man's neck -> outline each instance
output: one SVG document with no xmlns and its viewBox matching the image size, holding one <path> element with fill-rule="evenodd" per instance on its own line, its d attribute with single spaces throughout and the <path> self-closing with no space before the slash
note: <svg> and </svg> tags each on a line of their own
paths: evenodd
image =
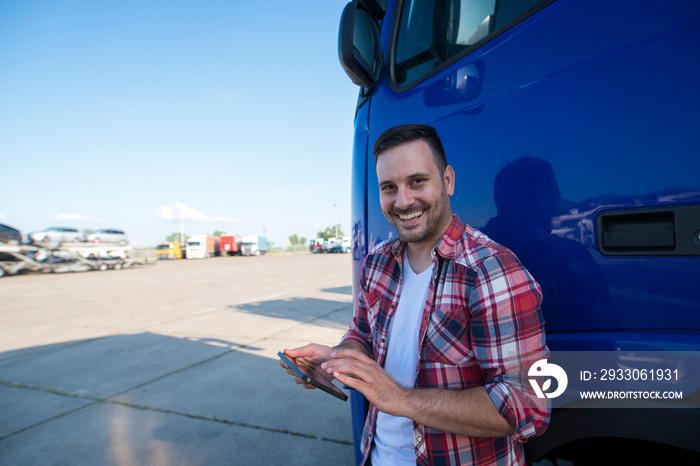
<svg viewBox="0 0 700 466">
<path fill-rule="evenodd" d="M 432 263 L 432 259 L 431 255 L 432 247 L 431 247 L 425 251 L 422 245 L 416 245 L 409 242 L 406 246 L 406 253 L 409 264 L 408 264 L 416 274 L 420 274 L 429 268 Z"/>
<path fill-rule="evenodd" d="M 414 272 L 418 274 L 426 270 L 432 263 L 432 252 L 444 235 L 451 224 L 453 219 L 452 215 L 449 216 L 449 221 L 445 220 L 445 224 L 443 228 L 440 228 L 440 233 L 434 237 L 418 243 L 414 242 L 406 243 L 406 250 L 409 263 Z"/>
</svg>

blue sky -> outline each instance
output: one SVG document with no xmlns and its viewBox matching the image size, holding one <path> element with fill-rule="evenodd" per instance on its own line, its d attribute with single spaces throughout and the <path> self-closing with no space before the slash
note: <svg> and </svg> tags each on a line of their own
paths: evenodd
<svg viewBox="0 0 700 466">
<path fill-rule="evenodd" d="M 152 246 L 180 228 L 180 212 L 184 217 L 185 234 L 194 235 L 219 230 L 237 234 L 265 234 L 277 245 L 283 245 L 292 233 L 309 239 L 338 220 L 347 234 L 350 228 L 350 169 L 354 113 L 358 90 L 345 75 L 337 59 L 337 29 L 345 1 L 167 1 L 9 0 L 0 3 L 0 162 L 3 174 L 0 221 L 26 233 L 52 226 L 124 229 L 136 245 Z"/>
</svg>

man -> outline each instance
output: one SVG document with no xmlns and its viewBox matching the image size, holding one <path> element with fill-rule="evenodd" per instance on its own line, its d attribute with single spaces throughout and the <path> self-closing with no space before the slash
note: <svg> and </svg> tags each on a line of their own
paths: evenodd
<svg viewBox="0 0 700 466">
<path fill-rule="evenodd" d="M 449 197 L 455 188 L 455 173 L 446 161 L 442 144 L 434 128 L 422 125 L 404 125 L 385 131 L 373 145 L 383 214 L 398 232 L 399 238 L 379 244 L 368 254 L 361 275 L 361 288 L 351 328 L 336 348 L 313 344 L 284 352 L 306 364 L 320 365 L 342 383 L 362 393 L 370 403 L 362 444 L 365 464 L 524 464 L 522 441 L 545 430 L 548 420 L 547 405 L 533 395 L 524 376 L 532 363 L 547 356 L 540 306 L 541 294 L 539 286 L 512 253 L 452 216 Z"/>
</svg>

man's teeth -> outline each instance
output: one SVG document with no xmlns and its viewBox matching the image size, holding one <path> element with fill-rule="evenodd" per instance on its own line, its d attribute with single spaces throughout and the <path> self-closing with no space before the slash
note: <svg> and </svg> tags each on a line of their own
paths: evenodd
<svg viewBox="0 0 700 466">
<path fill-rule="evenodd" d="M 399 218 L 402 220 L 410 220 L 418 217 L 422 215 L 423 212 L 421 211 L 417 211 L 419 212 L 415 212 L 411 213 L 402 215 L 400 213 Z"/>
</svg>

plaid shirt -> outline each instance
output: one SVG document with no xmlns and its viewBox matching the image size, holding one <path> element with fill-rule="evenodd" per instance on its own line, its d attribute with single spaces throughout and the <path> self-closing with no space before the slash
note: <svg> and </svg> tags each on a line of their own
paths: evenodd
<svg viewBox="0 0 700 466">
<path fill-rule="evenodd" d="M 461 436 L 437 430 L 414 422 L 414 445 L 418 465 L 499 465 L 524 464 L 522 444 L 529 437 L 541 434 L 548 426 L 549 414 L 546 401 L 536 398 L 526 378 L 529 367 L 536 361 L 547 357 L 548 351 L 545 345 L 544 324 L 540 308 L 541 292 L 538 284 L 509 250 L 491 241 L 488 237 L 464 224 L 455 215 L 453 221 L 432 253 L 434 272 L 424 309 L 419 336 L 419 358 L 415 387 L 434 387 L 457 390 L 483 386 L 500 414 L 514 427 L 514 434 L 503 438 L 482 438 Z M 361 342 L 383 367 L 388 347 L 388 330 L 401 293 L 404 243 L 396 239 L 378 244 L 366 258 L 361 274 L 362 288 L 358 296 L 352 326 L 342 340 L 351 339 Z M 366 421 L 361 446 L 366 463 L 376 428 L 377 409 L 371 404 Z"/>
</svg>

